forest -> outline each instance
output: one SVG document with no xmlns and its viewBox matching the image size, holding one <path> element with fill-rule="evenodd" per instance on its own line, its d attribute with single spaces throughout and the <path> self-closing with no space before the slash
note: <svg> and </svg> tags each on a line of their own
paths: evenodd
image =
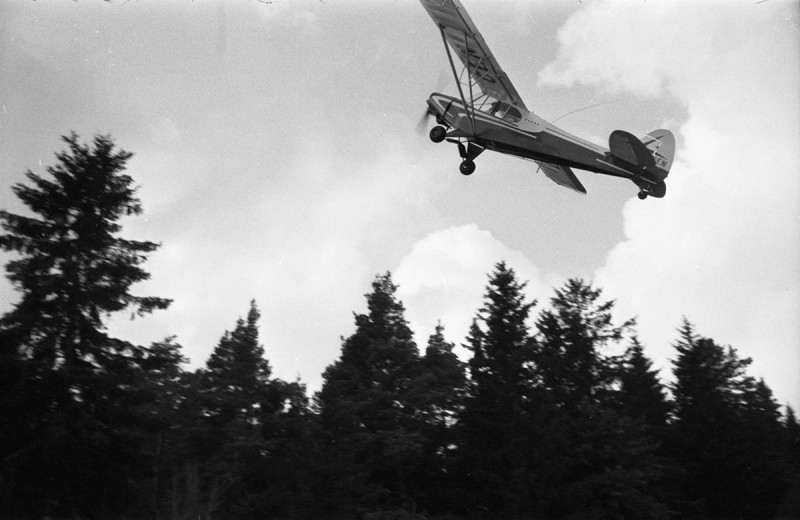
<svg viewBox="0 0 800 520">
<path fill-rule="evenodd" d="M 260 315 L 256 301 L 243 302 L 243 316 L 224 333 L 202 368 L 188 371 L 180 343 L 172 336 L 147 346 L 108 336 L 108 316 L 123 311 L 144 315 L 170 307 L 168 298 L 132 295 L 131 287 L 150 276 L 143 265 L 158 244 L 124 239 L 121 218 L 143 213 L 132 178 L 124 172 L 132 153 L 119 149 L 108 135 L 84 143 L 72 132 L 45 176 L 31 172 L 11 190 L 29 210 L 24 216 L 0 209 L 0 247 L 11 255 L 4 269 L 19 299 L 0 319 L 0 517 L 4 519 L 155 519 L 159 520 L 266 519 L 460 520 L 477 519 L 763 519 L 800 518 L 800 424 L 791 407 L 778 404 L 766 382 L 748 375 L 750 359 L 700 333 L 688 317 L 676 325 L 670 382 L 664 383 L 637 336 L 635 320 L 619 320 L 600 288 L 583 279 L 568 279 L 545 303 L 528 299 L 525 282 L 501 258 L 486 278 L 483 301 L 463 342 L 470 359 L 461 359 L 438 325 L 424 345 L 416 345 L 390 272 L 376 275 L 365 296 L 365 309 L 355 310 L 355 333 L 342 339 L 339 357 L 324 371 L 322 388 L 311 396 L 302 382 L 276 379 L 259 338 Z"/>
</svg>

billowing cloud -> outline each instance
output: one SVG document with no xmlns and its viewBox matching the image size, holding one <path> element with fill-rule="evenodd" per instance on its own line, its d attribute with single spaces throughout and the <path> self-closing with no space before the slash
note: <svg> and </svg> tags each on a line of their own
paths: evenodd
<svg viewBox="0 0 800 520">
<path fill-rule="evenodd" d="M 665 2 L 629 3 L 597 2 L 576 14 L 559 32 L 561 50 L 558 59 L 542 72 L 541 82 L 562 85 L 582 84 L 648 96 L 672 96 L 687 107 L 688 118 L 678 130 L 678 155 L 668 182 L 668 194 L 664 200 L 630 201 L 624 209 L 626 239 L 615 247 L 596 276 L 597 284 L 619 300 L 620 312 L 640 315 L 641 334 L 662 366 L 675 355 L 670 346 L 683 314 L 697 324 L 700 333 L 736 347 L 742 355 L 754 357 L 753 374 L 765 377 L 781 401 L 800 402 L 800 324 L 800 158 L 800 52 L 795 5 L 787 3 L 726 3 L 723 10 L 715 3 Z"/>
<path fill-rule="evenodd" d="M 384 137 L 374 137 L 374 146 L 382 152 L 365 164 L 337 152 L 335 139 L 321 134 L 306 144 L 306 153 L 285 160 L 268 171 L 253 174 L 273 177 L 271 182 L 249 184 L 250 192 L 241 204 L 231 204 L 206 193 L 207 204 L 199 209 L 216 215 L 214 219 L 195 219 L 177 235 L 169 238 L 147 264 L 148 271 L 158 274 L 149 282 L 136 285 L 137 294 L 152 293 L 176 299 L 169 310 L 148 316 L 148 333 L 151 338 L 154 329 L 177 335 L 194 367 L 202 365 L 222 332 L 235 326 L 235 320 L 246 313 L 249 299 L 255 298 L 262 312 L 261 333 L 267 356 L 279 377 L 291 379 L 299 375 L 314 390 L 319 389 L 321 372 L 338 355 L 340 339 L 353 331 L 353 312 L 363 312 L 365 294 L 374 275 L 392 265 L 392 259 L 401 257 L 438 217 L 426 198 L 440 180 L 421 171 L 423 163 L 408 162 L 405 146 Z M 122 319 L 114 321 L 112 332 L 120 337 L 141 338 L 141 324 Z M 137 234 L 147 224 L 138 218 L 128 229 Z M 387 233 L 391 233 L 392 242 L 386 243 Z"/>
<path fill-rule="evenodd" d="M 416 334 L 419 345 L 423 349 L 429 335 L 433 332 L 439 319 L 445 327 L 445 337 L 460 345 L 466 336 L 473 318 L 482 304 L 488 277 L 498 262 L 502 261 L 515 270 L 520 280 L 528 283 L 526 294 L 531 298 L 537 298 L 547 293 L 555 277 L 545 278 L 535 264 L 522 252 L 511 248 L 499 241 L 488 231 L 480 228 L 474 224 L 466 224 L 433 232 L 415 244 L 410 252 L 400 263 L 394 274 L 394 280 L 399 286 L 398 295 L 405 305 L 407 318 Z"/>
</svg>

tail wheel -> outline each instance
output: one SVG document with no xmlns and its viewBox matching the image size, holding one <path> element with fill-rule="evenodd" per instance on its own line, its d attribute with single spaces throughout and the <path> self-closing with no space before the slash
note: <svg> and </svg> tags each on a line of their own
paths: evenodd
<svg viewBox="0 0 800 520">
<path fill-rule="evenodd" d="M 638 194 L 638 198 L 641 200 L 643 200 L 647 198 L 648 197 L 648 193 L 643 190 L 640 190 Z"/>
<path fill-rule="evenodd" d="M 442 126 L 436 126 L 431 129 L 429 135 L 430 139 L 435 143 L 439 143 L 443 141 L 446 137 L 446 129 Z"/>
<path fill-rule="evenodd" d="M 475 170 L 476 166 L 474 162 L 468 159 L 464 159 L 461 163 L 459 168 L 461 173 L 466 176 L 471 175 Z"/>
</svg>

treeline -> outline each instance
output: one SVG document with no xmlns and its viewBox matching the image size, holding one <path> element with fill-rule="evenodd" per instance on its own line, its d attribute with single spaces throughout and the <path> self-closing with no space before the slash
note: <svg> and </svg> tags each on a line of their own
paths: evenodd
<svg viewBox="0 0 800 520">
<path fill-rule="evenodd" d="M 462 362 L 438 325 L 422 351 L 415 343 L 390 274 L 376 276 L 366 297 L 366 312 L 355 316 L 355 332 L 342 342 L 340 357 L 324 371 L 321 391 L 309 397 L 303 384 L 274 378 L 260 342 L 257 303 L 223 335 L 202 369 L 188 372 L 180 345 L 172 338 L 144 347 L 108 336 L 104 323 L 110 313 L 125 310 L 143 314 L 169 306 L 164 298 L 132 296 L 130 286 L 149 277 L 141 266 L 157 244 L 121 239 L 120 218 L 142 212 L 131 178 L 123 173 L 130 153 L 116 149 L 110 138 L 101 136 L 84 145 L 72 133 L 47 178 L 32 173 L 12 190 L 33 216 L 0 212 L 0 247 L 16 255 L 4 268 L 19 294 L 19 301 L 0 321 L 0 517 L 12 519 L 347 519 L 381 520 L 430 519 L 711 519 L 795 517 L 798 504 L 789 499 L 800 474 L 800 425 L 790 407 L 783 415 L 767 384 L 746 374 L 750 360 L 698 333 L 687 319 L 676 330 L 671 384 L 665 386 L 637 338 L 634 321 L 619 323 L 601 290 L 582 280 L 570 279 L 544 304 L 527 299 L 524 282 L 502 261 L 489 274 L 482 304 L 463 343 L 471 355 Z"/>
</svg>

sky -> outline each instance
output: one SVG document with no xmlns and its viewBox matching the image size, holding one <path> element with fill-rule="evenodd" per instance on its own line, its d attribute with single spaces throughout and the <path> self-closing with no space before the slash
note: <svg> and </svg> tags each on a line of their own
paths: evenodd
<svg viewBox="0 0 800 520">
<path fill-rule="evenodd" d="M 275 376 L 320 388 L 322 371 L 340 354 L 341 338 L 354 332 L 353 313 L 366 312 L 365 296 L 375 275 L 391 271 L 420 349 L 441 319 L 448 340 L 462 344 L 494 264 L 504 259 L 525 282 L 536 313 L 568 278 L 584 278 L 603 290 L 603 298 L 615 299 L 618 323 L 637 315 L 639 338 L 667 380 L 681 321 L 685 315 L 700 333 L 753 359 L 749 374 L 765 378 L 780 403 L 800 404 L 800 3 L 780 0 L 462 1 L 527 106 L 572 133 L 603 145 L 616 128 L 641 135 L 660 127 L 674 131 L 678 147 L 665 198 L 639 201 L 636 186 L 624 180 L 577 171 L 589 193 L 585 197 L 553 184 L 529 162 L 493 153 L 482 154 L 472 177 L 459 175 L 457 148 L 447 143 L 435 144 L 415 130 L 431 91 L 455 92 L 439 32 L 421 5 L 414 0 L 146 0 L 73 2 L 6 0 L 0 2 L 0 206 L 10 212 L 25 213 L 10 189 L 29 170 L 42 175 L 63 147 L 59 137 L 74 130 L 87 142 L 94 134 L 110 134 L 119 147 L 134 153 L 126 171 L 136 180 L 144 214 L 124 220 L 124 237 L 162 243 L 144 266 L 152 278 L 132 287 L 133 294 L 173 298 L 172 307 L 143 318 L 114 317 L 108 326 L 112 335 L 144 345 L 175 334 L 193 368 L 202 366 L 224 332 L 233 328 L 254 298 L 262 313 L 260 336 Z M 18 295 L 5 278 L 0 283 L 0 312 L 8 311 Z"/>
</svg>

